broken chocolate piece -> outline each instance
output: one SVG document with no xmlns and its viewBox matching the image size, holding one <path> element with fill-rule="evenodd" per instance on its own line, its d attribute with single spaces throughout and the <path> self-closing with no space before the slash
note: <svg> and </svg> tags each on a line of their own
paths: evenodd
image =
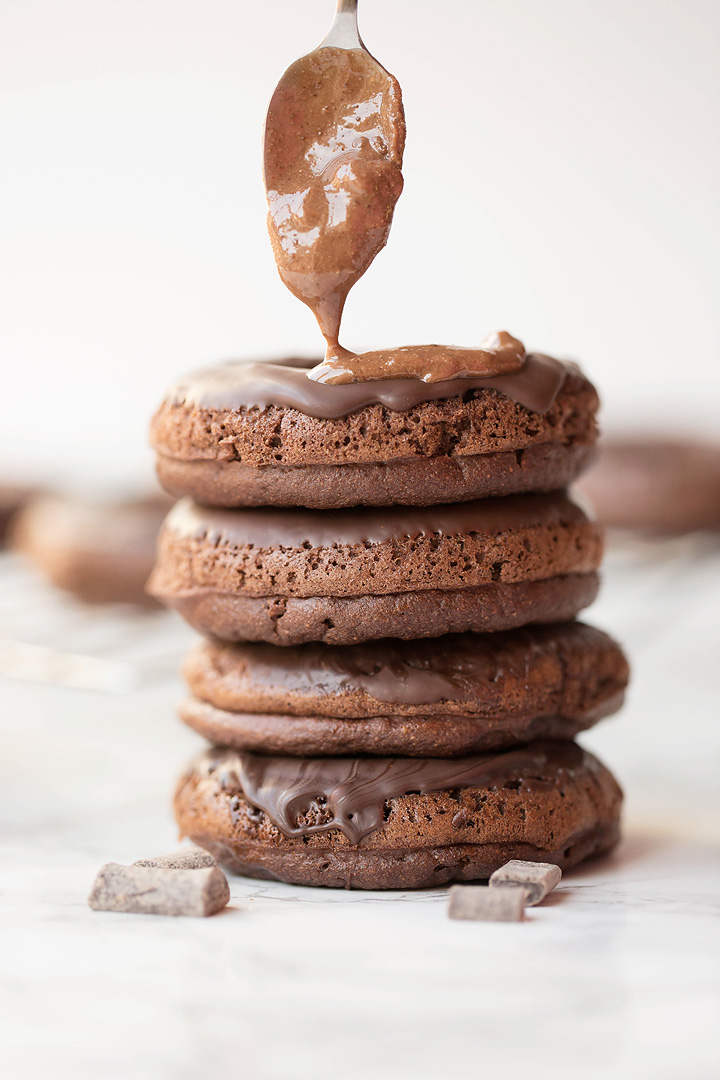
<svg viewBox="0 0 720 1080">
<path fill-rule="evenodd" d="M 513 922 L 524 921 L 525 892 L 522 888 L 492 889 L 484 886 L 468 885 L 455 885 L 449 891 L 449 902 L 448 915 L 452 919 L 483 921 L 504 921 Z"/>
<path fill-rule="evenodd" d="M 174 916 L 206 916 L 214 914 L 226 906 L 230 898 L 229 887 L 225 875 L 216 866 L 197 869 L 170 869 L 155 867 L 131 866 L 109 863 L 102 867 L 95 880 L 87 903 L 94 910 Z"/>
<path fill-rule="evenodd" d="M 522 888 L 526 894 L 526 906 L 532 906 L 538 904 L 555 888 L 561 879 L 562 873 L 559 867 L 553 864 L 518 860 L 511 860 L 494 872 L 489 879 L 489 886 L 494 887 L 512 888 L 517 887 Z"/>
</svg>

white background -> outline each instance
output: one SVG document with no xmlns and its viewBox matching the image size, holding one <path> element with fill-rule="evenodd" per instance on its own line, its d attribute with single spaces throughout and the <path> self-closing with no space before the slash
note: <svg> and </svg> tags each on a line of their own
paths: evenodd
<svg viewBox="0 0 720 1080">
<path fill-rule="evenodd" d="M 714 429 L 719 390 L 717 325 L 720 155 L 720 3 L 709 0 L 362 0 L 361 29 L 367 45 L 403 83 L 408 124 L 405 184 L 390 242 L 347 303 L 345 339 L 355 349 L 426 340 L 471 345 L 495 328 L 508 328 L 532 347 L 579 358 L 605 394 L 607 422 Z M 150 470 L 146 422 L 165 386 L 180 373 L 219 358 L 317 352 L 319 337 L 311 317 L 278 280 L 265 230 L 260 138 L 266 102 L 286 64 L 318 44 L 331 20 L 332 0 L 0 0 L 0 423 L 0 473 L 19 470 L 76 483 L 84 476 L 123 482 Z"/>
</svg>

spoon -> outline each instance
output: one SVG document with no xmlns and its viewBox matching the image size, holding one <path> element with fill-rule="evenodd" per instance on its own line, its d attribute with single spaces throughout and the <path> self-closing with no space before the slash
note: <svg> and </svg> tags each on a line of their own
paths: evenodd
<svg viewBox="0 0 720 1080">
<path fill-rule="evenodd" d="M 264 145 L 264 171 L 270 237 L 280 276 L 290 291 L 313 311 L 326 341 L 326 355 L 349 355 L 339 344 L 340 320 L 349 289 L 364 273 L 387 240 L 394 207 L 402 189 L 401 169 L 405 132 L 401 92 L 396 80 L 365 48 L 357 29 L 357 0 L 338 0 L 334 22 L 320 46 L 291 65 L 278 83 L 267 112 Z"/>
<path fill-rule="evenodd" d="M 361 49 L 368 52 L 359 34 L 357 23 L 357 6 L 358 0 L 338 0 L 334 20 L 328 33 L 318 48 L 333 47 L 347 49 Z"/>
</svg>

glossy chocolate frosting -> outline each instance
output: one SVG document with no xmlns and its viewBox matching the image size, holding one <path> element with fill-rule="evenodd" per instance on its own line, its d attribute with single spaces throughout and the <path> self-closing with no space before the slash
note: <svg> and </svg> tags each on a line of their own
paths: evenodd
<svg viewBox="0 0 720 1080">
<path fill-rule="evenodd" d="M 529 354 L 520 370 L 492 376 L 454 378 L 430 383 L 417 378 L 394 378 L 333 385 L 315 381 L 307 376 L 313 361 L 303 368 L 300 360 L 288 363 L 232 361 L 188 375 L 171 388 L 166 398 L 167 404 L 188 406 L 217 411 L 232 411 L 267 408 L 271 406 L 287 407 L 320 419 L 339 419 L 369 406 L 381 405 L 395 412 L 405 412 L 420 404 L 459 396 L 480 391 L 496 391 L 532 412 L 543 414 L 550 409 L 571 367 L 553 358 L 539 354 Z"/>
<path fill-rule="evenodd" d="M 492 662 L 478 649 L 476 637 L 467 635 L 446 635 L 439 639 L 404 642 L 392 639 L 352 646 L 331 646 L 315 643 L 279 650 L 276 646 L 259 643 L 241 646 L 240 659 L 249 659 L 249 676 L 254 684 L 295 692 L 333 694 L 361 689 L 378 702 L 420 705 L 467 698 L 471 690 L 465 683 L 489 671 Z"/>
<path fill-rule="evenodd" d="M 268 687 L 280 693 L 335 696 L 361 690 L 378 703 L 431 706 L 443 701 L 473 701 L 473 706 L 489 704 L 506 675 L 526 684 L 532 672 L 546 657 L 557 658 L 565 645 L 590 642 L 599 648 L 608 640 L 600 632 L 579 622 L 563 624 L 487 634 L 449 634 L 437 639 L 409 640 L 386 639 L 352 646 L 336 646 L 314 643 L 280 649 L 264 643 L 248 643 L 238 646 L 203 643 L 197 652 L 208 651 L 208 663 L 223 677 L 234 673 L 251 687 Z"/>
<path fill-rule="evenodd" d="M 454 759 L 342 757 L 328 758 L 298 758 L 264 755 L 218 748 L 208 750 L 195 767 L 204 775 L 214 774 L 223 790 L 230 794 L 241 794 L 253 805 L 264 812 L 286 836 L 293 837 L 339 829 L 354 845 L 383 825 L 385 802 L 412 793 L 427 793 L 463 788 L 501 786 L 511 780 L 528 781 L 557 776 L 559 770 L 569 771 L 593 760 L 572 742 L 536 742 L 513 750 Z M 311 825 L 304 819 L 308 813 L 311 821 L 322 820 Z"/>
<path fill-rule="evenodd" d="M 243 508 L 224 510 L 203 507 L 187 498 L 178 502 L 166 519 L 164 528 L 178 537 L 266 549 L 276 547 L 312 548 L 379 543 L 430 535 L 495 534 L 538 526 L 560 525 L 588 521 L 588 515 L 578 502 L 564 491 L 546 494 L 530 494 L 491 498 L 464 503 L 425 507 L 356 508 L 336 510 L 315 510 L 271 508 Z"/>
<path fill-rule="evenodd" d="M 329 356 L 308 373 L 311 379 L 328 384 L 337 385 L 393 378 L 416 378 L 431 383 L 460 378 L 488 377 L 517 372 L 522 369 L 526 361 L 525 345 L 504 330 L 491 335 L 477 348 L 440 345 L 413 345 L 354 354 L 345 351 Z"/>
</svg>

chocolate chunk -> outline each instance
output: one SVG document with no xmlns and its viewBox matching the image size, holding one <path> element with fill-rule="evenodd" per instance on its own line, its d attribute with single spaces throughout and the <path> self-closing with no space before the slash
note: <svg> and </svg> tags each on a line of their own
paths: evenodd
<svg viewBox="0 0 720 1080">
<path fill-rule="evenodd" d="M 142 866 L 124 866 L 114 863 L 109 863 L 102 867 L 95 880 L 87 904 L 95 910 L 175 916 L 206 916 L 214 914 L 226 906 L 230 897 L 229 887 L 224 874 L 216 866 L 197 869 L 172 869 Z"/>
<path fill-rule="evenodd" d="M 180 850 L 171 854 L 158 856 L 136 860 L 131 866 L 165 869 L 190 870 L 214 867 L 216 863 L 214 857 L 200 847 L 192 846 Z"/>
<path fill-rule="evenodd" d="M 562 873 L 557 865 L 549 863 L 541 863 L 519 860 L 511 860 L 494 872 L 489 879 L 489 885 L 493 887 L 501 886 L 504 890 L 508 888 L 517 887 L 523 889 L 526 895 L 525 903 L 529 906 L 536 905 L 546 897 L 557 885 L 561 881 Z"/>
<path fill-rule="evenodd" d="M 523 921 L 526 898 L 524 890 L 520 888 L 500 888 L 490 889 L 483 886 L 457 885 L 450 888 L 448 914 L 451 919 L 482 921 L 503 921 L 514 922 Z"/>
</svg>

